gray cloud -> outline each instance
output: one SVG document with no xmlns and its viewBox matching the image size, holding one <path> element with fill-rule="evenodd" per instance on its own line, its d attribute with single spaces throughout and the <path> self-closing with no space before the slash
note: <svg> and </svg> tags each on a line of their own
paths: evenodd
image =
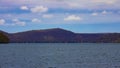
<svg viewBox="0 0 120 68">
<path fill-rule="evenodd" d="M 58 8 L 56 7 L 61 8 L 59 7 L 64 8 L 79 8 L 94 9 L 98 9 L 105 8 L 110 9 L 110 8 L 114 9 L 112 8 L 119 9 L 120 5 L 119 6 L 120 0 L 0 0 L 0 5 L 5 5 L 3 6 L 7 5 L 5 6 L 12 5 L 21 5 L 25 4 L 33 7 L 34 6 L 41 5 L 46 6 L 52 8 Z"/>
</svg>

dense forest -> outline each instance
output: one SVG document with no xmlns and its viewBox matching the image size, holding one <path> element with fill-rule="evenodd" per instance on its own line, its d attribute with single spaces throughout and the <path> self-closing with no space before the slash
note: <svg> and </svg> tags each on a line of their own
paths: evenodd
<svg viewBox="0 0 120 68">
<path fill-rule="evenodd" d="M 0 33 L 0 43 L 9 43 L 9 38 L 5 35 L 2 33 Z"/>
</svg>

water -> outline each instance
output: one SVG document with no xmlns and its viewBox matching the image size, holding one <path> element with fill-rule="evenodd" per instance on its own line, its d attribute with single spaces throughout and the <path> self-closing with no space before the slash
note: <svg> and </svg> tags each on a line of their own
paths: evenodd
<svg viewBox="0 0 120 68">
<path fill-rule="evenodd" d="M 27 44 L 0 44 L 0 68 L 120 68 L 120 44 L 91 44 L 81 44 L 77 43 L 71 44 L 73 43 L 58 43 L 60 44 L 54 43 L 29 43 L 31 44 L 25 43 Z"/>
</svg>

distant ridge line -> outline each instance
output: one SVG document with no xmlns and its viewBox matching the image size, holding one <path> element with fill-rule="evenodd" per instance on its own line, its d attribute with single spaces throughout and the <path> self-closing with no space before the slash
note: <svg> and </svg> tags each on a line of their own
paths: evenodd
<svg viewBox="0 0 120 68">
<path fill-rule="evenodd" d="M 10 42 L 15 43 L 120 43 L 120 33 L 77 33 L 67 30 L 59 28 L 54 28 L 50 29 L 46 29 L 38 30 L 33 30 L 21 32 L 13 33 L 8 33 L 1 31 L 0 32 L 1 32 L 6 35 L 7 35 L 10 40 Z"/>
</svg>

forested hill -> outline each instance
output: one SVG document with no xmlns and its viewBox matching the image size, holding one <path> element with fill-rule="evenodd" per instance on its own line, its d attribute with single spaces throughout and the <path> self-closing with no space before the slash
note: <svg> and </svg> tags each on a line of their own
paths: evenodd
<svg viewBox="0 0 120 68">
<path fill-rule="evenodd" d="M 0 43 L 9 43 L 9 39 L 7 35 L 8 34 L 2 31 L 0 31 Z"/>
<path fill-rule="evenodd" d="M 95 33 L 97 34 L 93 33 L 88 34 L 84 33 L 80 34 L 82 33 L 76 33 L 66 30 L 58 28 L 53 28 L 55 29 L 38 30 L 33 30 L 24 32 L 14 33 L 7 33 L 3 32 L 3 34 L 4 34 L 9 38 L 10 42 L 17 43 L 47 43 L 45 42 L 50 43 L 120 43 L 120 33 Z"/>
</svg>

